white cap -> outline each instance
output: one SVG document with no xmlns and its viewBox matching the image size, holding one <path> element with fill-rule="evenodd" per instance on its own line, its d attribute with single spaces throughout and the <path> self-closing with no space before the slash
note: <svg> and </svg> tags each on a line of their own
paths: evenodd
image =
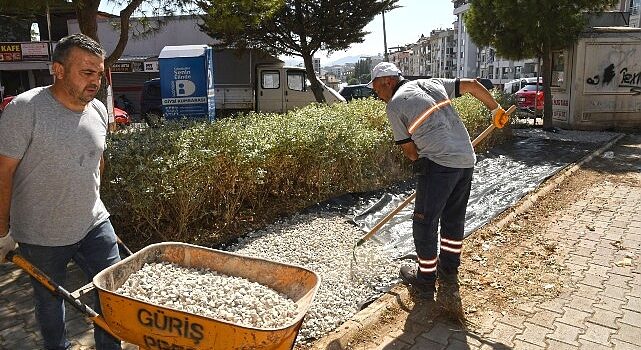
<svg viewBox="0 0 641 350">
<path fill-rule="evenodd" d="M 374 80 L 379 77 L 392 76 L 401 76 L 401 72 L 393 63 L 385 62 L 381 62 L 375 66 L 372 70 L 371 79 L 367 86 L 371 88 Z"/>
</svg>

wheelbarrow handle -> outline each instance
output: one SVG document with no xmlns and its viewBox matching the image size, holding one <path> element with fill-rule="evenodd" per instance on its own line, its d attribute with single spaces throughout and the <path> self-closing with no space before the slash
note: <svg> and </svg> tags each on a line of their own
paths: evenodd
<svg viewBox="0 0 641 350">
<path fill-rule="evenodd" d="M 133 253 L 124 243 L 120 238 L 120 237 L 116 235 L 117 241 L 117 243 L 120 247 L 126 254 L 126 257 L 133 255 Z"/>
<path fill-rule="evenodd" d="M 90 318 L 94 324 L 101 328 L 117 339 L 120 339 L 108 326 L 102 317 L 90 307 L 79 300 L 73 297 L 71 293 L 51 279 L 43 272 L 15 251 L 11 251 L 6 254 L 6 259 L 12 262 L 32 277 L 55 295 L 61 297 L 75 308 Z"/>
</svg>

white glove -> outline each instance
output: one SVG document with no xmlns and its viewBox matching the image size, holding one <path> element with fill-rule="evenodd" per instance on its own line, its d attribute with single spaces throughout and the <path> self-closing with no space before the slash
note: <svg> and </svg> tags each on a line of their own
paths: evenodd
<svg viewBox="0 0 641 350">
<path fill-rule="evenodd" d="M 11 234 L 10 233 L 3 237 L 0 237 L 0 263 L 4 263 L 8 261 L 5 258 L 8 252 L 15 249 L 16 247 L 16 243 L 11 236 Z"/>
</svg>

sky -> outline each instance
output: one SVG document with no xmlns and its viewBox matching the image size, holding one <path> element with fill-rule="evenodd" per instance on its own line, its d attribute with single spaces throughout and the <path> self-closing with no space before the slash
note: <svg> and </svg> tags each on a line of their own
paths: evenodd
<svg viewBox="0 0 641 350">
<path fill-rule="evenodd" d="M 455 19 L 453 12 L 453 4 L 451 0 L 401 0 L 397 3 L 400 7 L 385 14 L 387 41 L 388 48 L 399 46 L 416 42 L 422 34 L 428 36 L 431 30 L 442 28 L 451 28 Z M 365 27 L 365 31 L 370 32 L 364 39 L 363 43 L 352 45 L 347 51 L 336 52 L 329 56 L 325 51 L 316 55 L 321 58 L 321 65 L 325 65 L 331 62 L 347 56 L 371 56 L 379 54 L 383 55 L 384 48 L 382 16 L 378 15 Z M 110 2 L 102 1 L 100 10 L 113 13 L 119 13 Z"/>
<path fill-rule="evenodd" d="M 442 28 L 452 28 L 456 18 L 453 14 L 453 4 L 451 0 L 399 0 L 398 5 L 403 6 L 385 14 L 385 24 L 387 36 L 387 44 L 388 48 L 414 43 L 420 38 L 421 34 L 428 36 L 431 30 Z M 365 37 L 364 43 L 354 44 L 348 50 L 334 53 L 330 56 L 321 56 L 321 64 L 325 65 L 323 61 L 333 61 L 346 56 L 365 55 L 370 56 L 384 53 L 384 41 L 382 16 L 379 15 L 365 27 L 365 31 L 372 32 Z"/>
</svg>

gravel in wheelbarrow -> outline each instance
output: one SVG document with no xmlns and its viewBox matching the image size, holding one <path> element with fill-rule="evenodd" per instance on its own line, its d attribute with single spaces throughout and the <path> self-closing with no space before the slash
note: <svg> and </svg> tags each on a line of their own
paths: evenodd
<svg viewBox="0 0 641 350">
<path fill-rule="evenodd" d="M 125 341 L 138 345 L 145 349 L 291 349 L 320 282 L 315 272 L 297 266 L 181 243 L 172 243 L 150 245 L 117 264 L 102 271 L 93 279 L 101 300 L 103 316 L 111 330 Z"/>
</svg>

